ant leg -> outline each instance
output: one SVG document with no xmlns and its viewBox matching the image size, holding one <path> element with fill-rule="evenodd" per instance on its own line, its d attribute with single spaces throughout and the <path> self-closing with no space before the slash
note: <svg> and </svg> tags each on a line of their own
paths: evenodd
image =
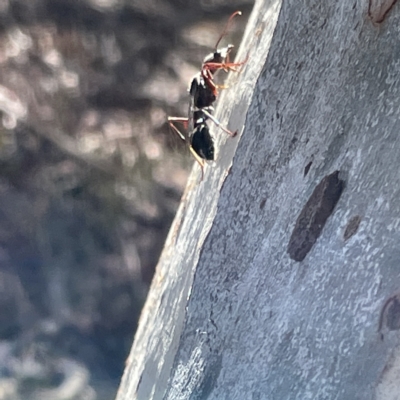
<svg viewBox="0 0 400 400">
<path fill-rule="evenodd" d="M 229 62 L 225 64 L 230 65 L 235 64 L 236 66 L 238 65 L 241 67 L 243 67 L 243 65 L 247 63 L 249 56 L 247 55 L 245 60 L 241 62 L 237 63 L 231 63 Z M 241 68 L 239 70 L 234 67 L 235 68 L 229 67 L 228 68 L 223 70 L 226 72 L 232 71 L 236 72 L 240 74 L 241 72 Z M 220 89 L 226 89 L 230 87 L 232 85 L 225 84 L 223 85 L 215 85 Z"/>
<path fill-rule="evenodd" d="M 208 86 L 213 92 L 214 95 L 218 95 L 218 89 L 223 89 L 228 87 L 223 85 L 218 85 L 214 82 L 214 78 L 213 74 L 215 70 L 222 69 L 226 72 L 232 71 L 235 72 L 241 72 L 236 68 L 243 66 L 247 62 L 249 57 L 247 56 L 245 60 L 241 62 L 234 63 L 230 62 L 229 63 L 225 62 L 221 63 L 210 62 L 204 63 L 201 72 L 203 78 Z M 213 72 L 210 71 L 213 70 Z"/>
<path fill-rule="evenodd" d="M 218 94 L 218 89 L 225 89 L 229 87 L 228 85 L 220 85 L 215 83 L 213 75 L 208 68 L 203 67 L 202 71 L 201 71 L 203 79 L 207 85 L 211 90 L 216 97 Z"/>
<path fill-rule="evenodd" d="M 201 158 L 199 156 L 195 151 L 191 145 L 189 145 L 189 150 L 196 161 L 199 165 L 201 169 L 201 181 L 203 180 L 204 174 L 205 161 Z"/>
<path fill-rule="evenodd" d="M 246 57 L 243 61 L 235 63 L 230 61 L 230 52 L 227 52 L 226 55 L 224 62 L 220 64 L 225 64 L 229 65 L 234 64 L 237 66 L 240 66 L 246 64 L 249 58 L 249 56 L 250 50 L 249 50 L 246 56 Z"/>
<path fill-rule="evenodd" d="M 230 71 L 238 72 L 237 67 L 241 67 L 242 66 L 248 61 L 248 57 L 246 57 L 246 59 L 242 62 L 236 62 L 238 63 L 233 62 L 217 63 L 209 62 L 204 64 L 203 66 L 203 70 L 208 71 L 211 69 L 222 69 L 227 72 Z"/>
<path fill-rule="evenodd" d="M 188 124 L 188 118 L 174 117 L 168 117 L 168 122 L 170 126 L 173 130 L 180 138 L 182 140 L 185 142 L 187 141 L 187 140 L 184 134 L 181 133 L 179 129 L 175 126 L 175 122 L 179 122 L 187 126 Z"/>
<path fill-rule="evenodd" d="M 168 116 L 168 122 L 174 123 L 177 122 L 182 123 L 185 129 L 189 128 L 188 127 L 188 123 L 189 119 L 186 117 L 172 117 Z"/>
<path fill-rule="evenodd" d="M 234 137 L 237 135 L 237 131 L 233 132 L 229 130 L 220 124 L 220 122 L 214 117 L 213 117 L 211 113 L 204 109 L 202 109 L 203 113 L 218 127 L 232 137 Z"/>
<path fill-rule="evenodd" d="M 209 69 L 203 67 L 201 71 L 201 75 L 209 88 L 213 93 L 216 97 L 218 94 L 218 85 L 215 84 L 213 75 Z"/>
<path fill-rule="evenodd" d="M 222 69 L 226 72 L 232 71 L 235 72 L 241 72 L 236 68 L 243 66 L 247 62 L 249 57 L 247 56 L 245 60 L 242 62 L 233 63 L 229 62 L 219 63 L 215 63 L 209 62 L 204 64 L 201 72 L 203 78 L 212 91 L 216 96 L 218 93 L 218 89 L 225 89 L 229 87 L 229 85 L 219 85 L 215 84 L 213 77 L 213 73 L 211 73 L 211 69 Z"/>
<path fill-rule="evenodd" d="M 215 46 L 215 49 L 217 49 L 219 44 L 223 37 L 227 35 L 227 30 L 228 32 L 229 27 L 231 24 L 233 19 L 236 15 L 240 15 L 242 14 L 241 11 L 237 11 L 233 13 L 229 18 L 226 25 L 225 25 L 224 29 L 221 34 Z"/>
</svg>

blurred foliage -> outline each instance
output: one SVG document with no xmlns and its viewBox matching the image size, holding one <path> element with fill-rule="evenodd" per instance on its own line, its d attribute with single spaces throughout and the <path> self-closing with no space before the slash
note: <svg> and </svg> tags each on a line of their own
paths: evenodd
<svg viewBox="0 0 400 400">
<path fill-rule="evenodd" d="M 187 84 L 205 56 L 213 47 L 224 22 L 231 13 L 239 8 L 248 16 L 253 1 L 108 0 L 0 0 L 0 364 L 0 399 L 108 399 L 113 397 L 131 344 L 138 319 L 163 243 L 176 209 L 192 161 L 187 158 L 186 150 L 168 130 L 166 115 L 184 115 L 187 111 Z M 238 45 L 245 21 L 243 17 L 236 26 L 233 42 Z"/>
</svg>

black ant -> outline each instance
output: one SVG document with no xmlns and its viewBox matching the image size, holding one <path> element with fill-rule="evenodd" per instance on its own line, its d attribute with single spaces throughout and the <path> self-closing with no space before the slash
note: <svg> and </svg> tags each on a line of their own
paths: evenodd
<svg viewBox="0 0 400 400">
<path fill-rule="evenodd" d="M 205 164 L 204 160 L 214 160 L 214 143 L 206 121 L 210 120 L 233 138 L 238 132 L 232 132 L 221 125 L 218 120 L 214 118 L 212 114 L 214 110 L 212 106 L 218 95 L 218 90 L 227 86 L 218 85 L 214 81 L 214 75 L 218 70 L 222 69 L 226 72 L 231 71 L 237 71 L 237 67 L 241 66 L 247 62 L 247 58 L 244 62 L 234 63 L 230 62 L 229 55 L 234 46 L 230 44 L 225 48 L 217 49 L 221 39 L 225 36 L 233 18 L 237 15 L 241 15 L 241 11 L 237 11 L 230 16 L 226 25 L 215 46 L 215 51 L 204 58 L 200 72 L 195 75 L 191 82 L 189 90 L 190 95 L 189 118 L 177 117 L 168 117 L 169 124 L 182 140 L 188 143 L 190 152 L 201 167 L 203 177 Z M 181 133 L 175 125 L 176 122 L 181 123 L 188 132 L 187 136 Z"/>
</svg>

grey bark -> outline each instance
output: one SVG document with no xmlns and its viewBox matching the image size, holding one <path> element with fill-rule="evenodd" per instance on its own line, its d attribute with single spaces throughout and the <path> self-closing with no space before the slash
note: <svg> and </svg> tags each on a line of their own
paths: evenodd
<svg viewBox="0 0 400 400">
<path fill-rule="evenodd" d="M 215 165 L 207 167 L 204 181 L 199 183 L 199 169 L 195 168 L 159 264 L 128 362 L 117 399 L 370 399 L 398 399 L 400 391 L 400 296 L 400 173 L 400 5 L 385 1 L 369 3 L 365 0 L 322 2 L 318 0 L 260 1 L 256 3 L 238 58 L 250 51 L 250 58 L 237 83 L 221 95 L 218 117 L 231 128 L 244 126 L 239 138 L 231 140 L 218 133 L 219 153 Z M 383 18 L 372 15 L 375 9 L 387 11 Z"/>
</svg>

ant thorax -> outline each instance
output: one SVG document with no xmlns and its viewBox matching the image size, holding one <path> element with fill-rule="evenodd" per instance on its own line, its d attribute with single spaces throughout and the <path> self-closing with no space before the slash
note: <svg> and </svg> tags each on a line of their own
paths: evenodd
<svg viewBox="0 0 400 400">
<path fill-rule="evenodd" d="M 192 98 L 194 107 L 199 108 L 203 108 L 208 107 L 216 100 L 216 96 L 214 92 L 213 88 L 208 85 L 200 72 L 195 75 L 192 80 L 189 90 L 190 95 Z"/>
</svg>

